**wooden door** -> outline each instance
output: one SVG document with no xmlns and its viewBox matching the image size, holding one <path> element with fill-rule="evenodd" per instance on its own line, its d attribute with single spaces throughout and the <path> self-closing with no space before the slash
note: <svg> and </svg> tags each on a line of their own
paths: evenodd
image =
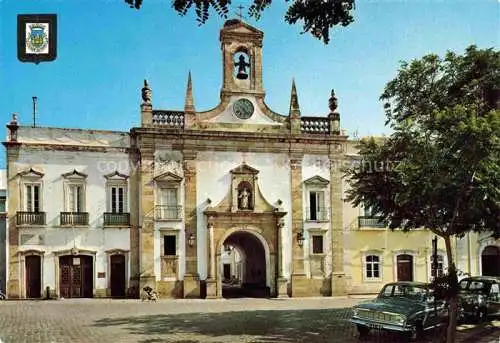
<svg viewBox="0 0 500 343">
<path fill-rule="evenodd" d="M 41 257 L 36 255 L 26 256 L 25 259 L 26 286 L 26 298 L 41 298 Z"/>
<path fill-rule="evenodd" d="M 413 256 L 407 254 L 397 255 L 397 280 L 400 281 L 413 281 Z"/>
<path fill-rule="evenodd" d="M 124 297 L 125 295 L 126 280 L 125 275 L 125 256 L 120 254 L 121 255 L 112 255 L 110 258 L 110 269 L 111 297 Z"/>
<path fill-rule="evenodd" d="M 483 251 L 481 257 L 481 276 L 491 276 L 500 277 L 500 248 L 493 246 L 487 246 Z"/>
<path fill-rule="evenodd" d="M 60 281 L 59 279 L 60 296 L 64 298 L 70 298 L 93 297 L 93 276 L 92 257 L 79 255 L 75 256 L 69 255 L 60 257 L 59 267 L 60 271 Z"/>
</svg>

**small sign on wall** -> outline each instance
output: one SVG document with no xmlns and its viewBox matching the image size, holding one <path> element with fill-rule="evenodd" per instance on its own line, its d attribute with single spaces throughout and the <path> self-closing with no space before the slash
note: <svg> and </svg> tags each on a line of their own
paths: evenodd
<svg viewBox="0 0 500 343">
<path fill-rule="evenodd" d="M 106 277 L 106 273 L 104 272 L 98 272 L 97 274 L 97 278 L 101 278 L 101 279 Z"/>
<path fill-rule="evenodd" d="M 73 265 L 80 265 L 80 259 L 79 257 L 75 257 L 74 259 L 73 257 Z"/>
</svg>

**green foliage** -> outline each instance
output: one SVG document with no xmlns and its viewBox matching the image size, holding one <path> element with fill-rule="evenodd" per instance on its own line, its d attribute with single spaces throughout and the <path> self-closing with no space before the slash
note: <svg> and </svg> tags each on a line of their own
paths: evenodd
<svg viewBox="0 0 500 343">
<path fill-rule="evenodd" d="M 360 153 L 364 162 L 358 167 L 349 169 L 346 174 L 352 187 L 348 194 L 348 200 L 357 205 L 363 202 L 377 211 L 390 223 L 390 227 L 408 230 L 420 227 L 426 227 L 442 237 L 454 235 L 461 236 L 471 230 L 479 231 L 488 230 L 498 236 L 500 231 L 500 111 L 500 53 L 491 49 L 479 50 L 471 45 L 462 56 L 449 52 L 443 60 L 435 55 L 428 55 L 411 63 L 403 62 L 396 78 L 388 83 L 380 99 L 387 101 L 387 122 L 395 132 L 381 143 L 372 139 L 360 141 Z M 382 168 L 366 168 L 366 166 L 382 165 L 381 161 L 393 161 Z"/>
<path fill-rule="evenodd" d="M 303 21 L 303 33 L 308 33 L 328 44 L 330 37 L 330 30 L 337 25 L 347 26 L 354 21 L 352 13 L 354 9 L 354 0 L 285 0 L 291 3 L 284 17 L 285 21 L 290 24 L 295 24 L 300 21 Z M 203 24 L 209 19 L 210 13 L 210 9 L 214 9 L 219 16 L 227 19 L 232 0 L 172 0 L 172 6 L 177 13 L 182 16 L 186 15 L 191 8 L 194 8 L 199 25 Z M 256 20 L 260 19 L 263 11 L 272 4 L 272 0 L 251 0 L 249 5 L 247 14 Z M 124 0 L 133 8 L 140 9 L 144 0 Z"/>
</svg>

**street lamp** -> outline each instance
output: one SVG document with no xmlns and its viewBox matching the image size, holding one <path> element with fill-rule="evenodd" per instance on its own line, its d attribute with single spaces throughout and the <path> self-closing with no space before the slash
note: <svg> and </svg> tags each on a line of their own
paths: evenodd
<svg viewBox="0 0 500 343">
<path fill-rule="evenodd" d="M 191 247 L 193 247 L 195 243 L 195 236 L 191 233 L 188 238 L 188 245 Z"/>
<path fill-rule="evenodd" d="M 297 242 L 300 248 L 301 246 L 302 248 L 304 241 L 304 237 L 302 231 L 301 231 L 297 233 Z"/>
</svg>

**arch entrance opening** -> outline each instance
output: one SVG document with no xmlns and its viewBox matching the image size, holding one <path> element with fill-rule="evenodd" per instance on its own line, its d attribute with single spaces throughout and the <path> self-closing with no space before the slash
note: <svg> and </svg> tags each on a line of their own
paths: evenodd
<svg viewBox="0 0 500 343">
<path fill-rule="evenodd" d="M 270 297 L 270 288 L 268 287 L 267 272 L 266 252 L 262 243 L 254 234 L 242 231 L 238 231 L 227 237 L 221 249 L 221 254 L 220 277 L 222 281 L 222 295 L 224 298 L 247 297 Z"/>
</svg>

